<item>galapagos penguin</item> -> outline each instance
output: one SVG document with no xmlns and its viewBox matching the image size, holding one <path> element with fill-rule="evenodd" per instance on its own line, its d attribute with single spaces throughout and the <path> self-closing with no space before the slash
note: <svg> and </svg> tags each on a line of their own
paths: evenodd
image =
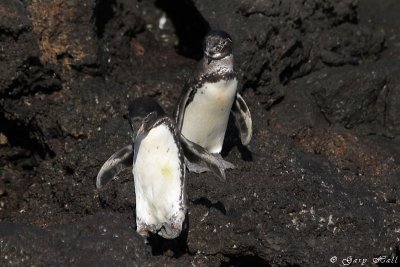
<svg viewBox="0 0 400 267">
<path fill-rule="evenodd" d="M 142 97 L 133 101 L 129 108 L 129 119 L 132 130 L 132 144 L 125 147 L 112 155 L 103 165 L 97 177 L 96 184 L 97 188 L 101 188 L 124 168 L 130 165 L 133 173 L 136 199 L 136 216 L 137 232 L 146 238 L 150 232 L 156 233 L 167 239 L 173 239 L 180 235 L 187 210 L 184 155 L 180 143 L 179 134 L 173 120 L 166 116 L 161 107 L 152 99 L 148 97 Z"/>
<path fill-rule="evenodd" d="M 182 137 L 202 147 L 219 158 L 224 168 L 233 168 L 232 164 L 223 160 L 219 153 L 221 152 L 230 112 L 234 115 L 235 120 L 240 132 L 241 141 L 244 146 L 248 145 L 252 136 L 252 121 L 250 112 L 243 98 L 237 91 L 238 80 L 234 65 L 232 39 L 228 33 L 214 30 L 209 32 L 205 38 L 203 50 L 204 54 L 193 76 L 189 79 L 182 92 L 174 112 L 174 116 L 178 127 L 181 131 Z M 188 165 L 190 171 L 202 172 L 195 165 Z"/>
</svg>

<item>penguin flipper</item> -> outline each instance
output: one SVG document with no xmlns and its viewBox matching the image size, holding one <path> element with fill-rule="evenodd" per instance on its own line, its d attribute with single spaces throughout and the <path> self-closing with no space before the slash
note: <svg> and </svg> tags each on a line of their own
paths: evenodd
<svg viewBox="0 0 400 267">
<path fill-rule="evenodd" d="M 221 181 L 225 181 L 226 179 L 225 173 L 225 169 L 227 169 L 227 162 L 206 151 L 203 147 L 192 142 L 187 139 L 181 133 L 181 138 L 180 138 L 183 150 L 187 156 L 206 165 L 205 169 L 201 167 L 205 167 L 200 164 L 194 163 L 194 165 L 189 164 L 188 166 L 189 170 L 196 172 L 203 172 L 207 170 L 211 170 Z M 185 160 L 191 162 L 190 158 Z M 197 169 L 196 164 L 199 168 Z"/>
<path fill-rule="evenodd" d="M 200 165 L 202 164 L 196 163 L 191 161 L 185 157 L 185 164 L 189 171 L 192 172 L 197 173 L 201 173 L 206 172 L 211 170 L 206 166 Z"/>
<path fill-rule="evenodd" d="M 113 154 L 103 165 L 100 170 L 97 176 L 96 183 L 96 187 L 99 189 L 105 185 L 124 169 L 128 167 L 132 167 L 134 150 L 132 144 L 131 144 L 124 147 L 118 151 Z"/>
<path fill-rule="evenodd" d="M 244 146 L 246 146 L 249 144 L 252 137 L 253 130 L 252 129 L 252 121 L 250 112 L 248 107 L 241 95 L 237 92 L 236 98 L 234 104 L 232 108 L 232 112 L 234 116 L 235 120 L 240 132 L 241 141 Z"/>
<path fill-rule="evenodd" d="M 190 102 L 190 99 L 194 92 L 193 88 L 189 86 L 188 82 L 184 87 L 178 101 L 178 103 L 175 108 L 174 113 L 174 117 L 178 130 L 181 131 L 183 125 L 183 121 L 186 105 L 187 107 L 188 102 Z"/>
</svg>

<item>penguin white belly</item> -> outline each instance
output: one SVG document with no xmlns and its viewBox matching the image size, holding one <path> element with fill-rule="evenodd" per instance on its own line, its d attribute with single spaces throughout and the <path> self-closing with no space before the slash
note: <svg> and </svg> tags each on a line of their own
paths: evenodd
<svg viewBox="0 0 400 267">
<path fill-rule="evenodd" d="M 198 89 L 193 99 L 186 108 L 183 120 L 182 133 L 189 140 L 203 147 L 212 153 L 219 153 L 221 152 L 230 112 L 237 90 L 237 78 L 230 80 L 225 80 L 213 83 L 205 83 L 202 87 Z"/>
<path fill-rule="evenodd" d="M 180 151 L 168 126 L 161 124 L 152 129 L 145 135 L 139 136 L 135 143 L 134 148 L 133 173 L 134 177 L 136 200 L 136 211 L 137 231 L 144 236 L 149 231 L 157 233 L 166 238 L 175 238 L 180 234 L 185 216 L 186 212 L 186 207 L 184 195 L 184 188 L 185 170 L 180 157 Z"/>
</svg>

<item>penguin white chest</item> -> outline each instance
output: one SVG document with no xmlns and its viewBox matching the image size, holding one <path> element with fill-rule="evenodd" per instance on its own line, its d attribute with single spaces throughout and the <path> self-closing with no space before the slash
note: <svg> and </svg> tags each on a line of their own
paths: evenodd
<svg viewBox="0 0 400 267">
<path fill-rule="evenodd" d="M 237 78 L 230 80 L 224 80 L 213 83 L 204 83 L 204 85 L 198 89 L 193 99 L 186 108 L 183 120 L 182 134 L 191 141 L 200 145 L 212 153 L 219 153 L 222 149 L 223 142 L 228 122 L 230 112 L 237 90 Z"/>
<path fill-rule="evenodd" d="M 175 238 L 180 234 L 185 216 L 186 212 L 186 206 L 184 194 L 185 170 L 180 153 L 180 148 L 175 141 L 173 134 L 166 125 L 160 124 L 152 129 L 145 135 L 139 136 L 135 143 L 134 148 L 133 173 L 134 177 L 136 200 L 136 211 L 137 231 L 144 236 L 149 231 L 157 233 L 166 238 Z"/>
</svg>

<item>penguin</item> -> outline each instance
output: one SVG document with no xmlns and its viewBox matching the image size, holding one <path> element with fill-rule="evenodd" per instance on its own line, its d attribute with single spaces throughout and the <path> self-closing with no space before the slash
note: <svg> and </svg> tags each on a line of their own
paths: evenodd
<svg viewBox="0 0 400 267">
<path fill-rule="evenodd" d="M 151 231 L 167 239 L 174 239 L 180 235 L 187 211 L 186 188 L 186 170 L 184 160 L 184 156 L 175 122 L 165 114 L 162 108 L 152 99 L 148 97 L 136 98 L 130 105 L 128 118 L 132 129 L 132 143 L 112 155 L 103 165 L 97 177 L 96 183 L 97 189 L 102 187 L 128 165 L 132 166 L 134 181 L 136 201 L 136 218 L 137 232 L 142 236 L 147 237 Z"/>
<path fill-rule="evenodd" d="M 136 214 L 137 232 L 146 238 L 150 232 L 155 233 L 167 239 L 174 239 L 180 235 L 187 210 L 186 189 L 186 169 L 184 153 L 191 156 L 200 161 L 204 161 L 206 166 L 216 174 L 221 180 L 225 180 L 224 168 L 217 159 L 203 148 L 181 137 L 174 120 L 168 117 L 156 101 L 149 97 L 141 97 L 134 100 L 129 106 L 129 113 L 128 118 L 132 131 L 132 143 L 115 152 L 102 166 L 97 176 L 96 185 L 98 189 L 102 188 L 119 173 L 126 168 L 131 167 L 134 178 L 136 201 Z"/>
<path fill-rule="evenodd" d="M 234 68 L 233 45 L 232 39 L 229 34 L 223 31 L 213 30 L 206 35 L 203 45 L 203 57 L 198 64 L 194 73 L 184 87 L 180 96 L 174 112 L 174 116 L 177 126 L 181 132 L 182 137 L 202 147 L 219 158 L 225 168 L 233 168 L 233 164 L 223 160 L 219 153 L 221 152 L 230 113 L 234 114 L 235 122 L 239 129 L 242 144 L 246 146 L 249 144 L 252 136 L 252 121 L 250 112 L 246 103 L 237 90 L 238 84 L 238 79 L 237 74 Z M 194 165 L 193 171 L 199 172 Z"/>
</svg>

